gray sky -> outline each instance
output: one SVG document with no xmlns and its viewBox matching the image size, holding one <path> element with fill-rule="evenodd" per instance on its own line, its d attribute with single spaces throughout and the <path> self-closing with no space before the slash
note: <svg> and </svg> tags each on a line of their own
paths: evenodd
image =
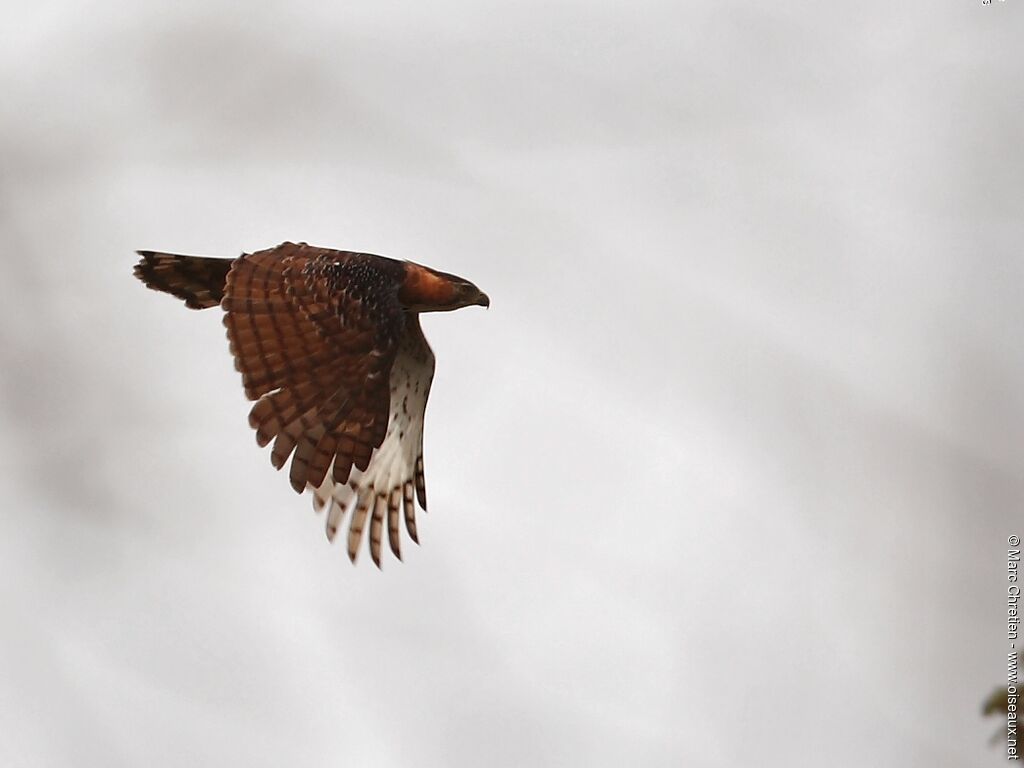
<svg viewBox="0 0 1024 768">
<path fill-rule="evenodd" d="M 41 2 L 7 12 L 0 36 L 0 463 L 0 765 L 741 766 L 983 765 L 1003 760 L 979 705 L 1005 677 L 1005 540 L 1024 526 L 1022 305 L 1024 8 L 1020 2 L 717 3 L 502 2 L 204 3 Z M 289 239 L 408 258 L 470 278 L 490 294 L 493 307 L 424 319 L 438 362 L 424 439 L 431 512 L 420 523 L 422 545 L 377 571 L 365 556 L 356 569 L 255 443 L 218 311 L 194 313 L 132 280 L 134 248 L 229 256 Z"/>
</svg>

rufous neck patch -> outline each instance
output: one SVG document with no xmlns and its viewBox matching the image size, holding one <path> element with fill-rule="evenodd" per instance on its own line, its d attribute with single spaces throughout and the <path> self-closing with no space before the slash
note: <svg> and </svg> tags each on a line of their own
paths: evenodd
<svg viewBox="0 0 1024 768">
<path fill-rule="evenodd" d="M 429 269 L 407 261 L 405 265 L 405 275 L 398 296 L 400 303 L 409 308 L 417 308 L 442 307 L 450 305 L 455 300 L 455 287 L 449 279 L 436 273 Z"/>
</svg>

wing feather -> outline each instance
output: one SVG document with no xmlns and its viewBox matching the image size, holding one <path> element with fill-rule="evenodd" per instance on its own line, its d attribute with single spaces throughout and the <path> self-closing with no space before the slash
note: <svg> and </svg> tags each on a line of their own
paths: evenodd
<svg viewBox="0 0 1024 768">
<path fill-rule="evenodd" d="M 434 357 L 422 333 L 416 314 L 404 312 L 397 298 L 404 267 L 400 262 L 376 256 L 288 243 L 236 259 L 227 277 L 222 305 L 230 345 L 248 397 L 255 401 L 249 419 L 260 445 L 272 444 L 271 461 L 279 470 L 290 462 L 289 479 L 296 491 L 313 488 L 315 509 L 326 509 L 326 535 L 333 540 L 347 511 L 352 511 L 347 540 L 348 557 L 355 561 L 368 521 L 370 557 L 380 567 L 385 521 L 389 548 L 400 559 L 400 509 L 409 537 L 416 543 L 415 505 L 426 508 L 422 453 L 423 418 L 434 369 Z"/>
<path fill-rule="evenodd" d="M 348 555 L 355 561 L 368 520 L 370 528 L 369 543 L 371 558 L 379 566 L 384 523 L 386 519 L 388 544 L 394 555 L 400 559 L 400 509 L 409 537 L 418 544 L 415 515 L 416 489 L 425 487 L 422 471 L 422 442 L 424 414 L 434 369 L 434 358 L 414 315 L 409 315 L 407 332 L 403 337 L 390 374 L 391 406 L 386 436 L 374 452 L 368 467 L 351 469 L 347 482 L 335 481 L 329 472 L 314 493 L 314 507 L 319 510 L 331 503 L 327 521 L 327 536 L 332 539 L 345 512 L 352 510 L 348 539 Z M 333 469 L 338 469 L 337 457 Z"/>
<path fill-rule="evenodd" d="M 389 411 L 388 374 L 405 327 L 405 315 L 397 298 L 402 272 L 401 263 L 381 257 L 288 243 L 236 259 L 228 275 L 222 304 L 229 341 L 249 399 L 256 400 L 249 417 L 261 446 L 273 441 L 272 462 L 280 469 L 291 458 L 290 480 L 300 493 L 308 485 L 319 486 L 327 470 L 343 450 L 338 466 L 367 466 L 373 450 L 384 440 Z"/>
</svg>

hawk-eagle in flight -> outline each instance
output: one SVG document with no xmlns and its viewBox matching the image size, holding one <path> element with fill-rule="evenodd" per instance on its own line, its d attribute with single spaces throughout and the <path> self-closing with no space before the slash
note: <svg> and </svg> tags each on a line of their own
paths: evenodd
<svg viewBox="0 0 1024 768">
<path fill-rule="evenodd" d="M 349 557 L 354 563 L 368 518 L 371 559 L 379 566 L 385 518 L 390 550 L 400 559 L 399 511 L 411 539 L 416 542 L 415 501 L 426 511 L 422 448 L 424 412 L 434 370 L 434 356 L 420 328 L 419 312 L 452 310 L 471 305 L 489 306 L 489 298 L 469 281 L 409 262 L 374 255 L 289 243 L 232 259 L 197 257 L 142 250 L 133 274 L 148 287 L 181 298 L 190 309 L 222 307 L 230 346 L 248 398 L 256 401 L 248 418 L 262 447 L 273 441 L 270 461 L 280 470 L 291 457 L 290 482 L 297 493 L 312 488 L 315 509 L 327 508 L 326 535 L 333 540 L 345 511 L 352 510 L 347 541 Z"/>
</svg>

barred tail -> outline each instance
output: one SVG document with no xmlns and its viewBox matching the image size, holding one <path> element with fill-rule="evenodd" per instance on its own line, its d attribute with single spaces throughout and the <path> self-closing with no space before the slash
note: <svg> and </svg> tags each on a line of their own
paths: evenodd
<svg viewBox="0 0 1024 768">
<path fill-rule="evenodd" d="M 199 257 L 140 250 L 138 254 L 142 257 L 134 268 L 134 275 L 149 288 L 170 294 L 185 301 L 187 308 L 200 309 L 218 306 L 224 294 L 227 276 L 233 259 Z"/>
</svg>

